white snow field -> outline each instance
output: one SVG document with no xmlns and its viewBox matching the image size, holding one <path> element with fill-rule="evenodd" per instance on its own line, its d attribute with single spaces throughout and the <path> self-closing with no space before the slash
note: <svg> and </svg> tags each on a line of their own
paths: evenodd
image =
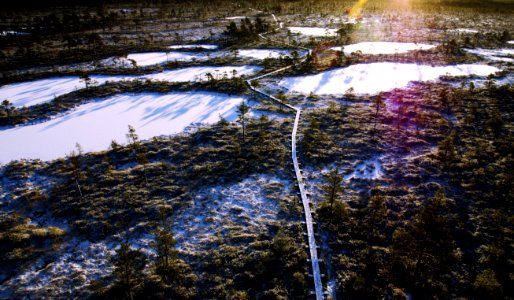
<svg viewBox="0 0 514 300">
<path fill-rule="evenodd" d="M 478 55 L 483 57 L 488 60 L 494 61 L 513 62 L 514 62 L 514 49 L 487 49 L 477 48 L 475 49 L 464 49 L 466 52 Z"/>
<path fill-rule="evenodd" d="M 292 91 L 307 94 L 311 92 L 321 95 L 340 94 L 344 94 L 348 89 L 353 88 L 353 92 L 357 94 L 376 94 L 383 91 L 388 91 L 397 88 L 406 88 L 411 81 L 429 81 L 436 80 L 442 76 L 467 76 L 471 75 L 486 76 L 501 71 L 497 67 L 475 64 L 468 64 L 445 66 L 428 66 L 424 65 L 383 62 L 384 63 L 357 64 L 344 68 L 336 69 L 313 75 L 294 77 L 286 77 L 279 82 L 279 85 Z"/>
<path fill-rule="evenodd" d="M 389 54 L 406 53 L 410 51 L 419 50 L 428 50 L 437 46 L 433 45 L 412 43 L 390 42 L 363 42 L 354 44 L 346 45 L 343 47 L 334 47 L 330 49 L 337 51 L 342 51 L 346 54 L 350 54 L 354 52 L 360 51 L 364 54 L 376 55 L 383 54 Z"/>
<path fill-rule="evenodd" d="M 15 107 L 19 108 L 25 106 L 30 106 L 50 101 L 55 97 L 63 95 L 79 89 L 85 88 L 85 84 L 76 76 L 71 76 L 67 77 L 57 77 L 5 85 L 0 87 L 0 101 L 7 99 L 12 102 Z M 109 81 L 116 81 L 140 79 L 162 80 L 176 82 L 182 82 L 203 80 L 207 79 L 206 73 L 210 73 L 214 75 L 218 74 L 222 77 L 224 73 L 227 73 L 229 78 L 233 76 L 233 70 L 237 71 L 235 76 L 250 75 L 262 70 L 262 67 L 254 66 L 223 66 L 219 67 L 209 66 L 203 67 L 191 67 L 167 71 L 141 76 L 114 76 L 92 75 L 89 77 L 97 84 L 103 84 Z"/>
<path fill-rule="evenodd" d="M 218 45 L 210 45 L 204 44 L 200 45 L 190 44 L 188 45 L 172 45 L 167 48 L 172 49 L 196 49 L 213 50 L 218 49 Z"/>
<path fill-rule="evenodd" d="M 336 36 L 337 34 L 337 29 L 333 29 L 318 27 L 288 27 L 289 31 L 291 31 L 291 33 L 296 33 L 305 35 L 310 36 Z"/>
<path fill-rule="evenodd" d="M 514 41 L 509 41 L 506 43 L 510 44 L 514 44 Z"/>
<path fill-rule="evenodd" d="M 292 51 L 288 50 L 274 49 L 246 49 L 244 50 L 239 50 L 238 52 L 239 56 L 246 58 L 258 59 L 260 60 L 268 58 L 271 58 L 276 59 L 281 57 L 290 56 Z"/>
<path fill-rule="evenodd" d="M 230 121 L 234 121 L 237 117 L 236 108 L 246 98 L 214 93 L 201 92 L 189 93 L 162 94 L 150 93 L 116 95 L 99 101 L 81 105 L 71 112 L 42 123 L 17 127 L 0 131 L 0 163 L 7 163 L 12 160 L 21 159 L 35 159 L 50 160 L 65 156 L 73 150 L 76 143 L 80 144 L 86 152 L 106 150 L 112 141 L 125 142 L 128 125 L 132 125 L 141 139 L 147 139 L 155 136 L 172 134 L 180 132 L 191 123 L 216 123 L 221 116 Z"/>
</svg>

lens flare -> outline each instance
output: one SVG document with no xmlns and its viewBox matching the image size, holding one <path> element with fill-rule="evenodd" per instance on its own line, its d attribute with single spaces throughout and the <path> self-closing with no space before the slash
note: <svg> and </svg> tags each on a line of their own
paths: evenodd
<svg viewBox="0 0 514 300">
<path fill-rule="evenodd" d="M 363 8 L 366 4 L 369 1 L 367 0 L 358 0 L 356 4 L 349 10 L 349 15 L 353 17 L 359 17 Z"/>
</svg>

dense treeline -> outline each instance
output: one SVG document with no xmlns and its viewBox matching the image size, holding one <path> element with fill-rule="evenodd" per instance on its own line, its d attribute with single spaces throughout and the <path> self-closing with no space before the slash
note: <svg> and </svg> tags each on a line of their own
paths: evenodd
<svg viewBox="0 0 514 300">
<path fill-rule="evenodd" d="M 379 298 L 400 299 L 410 296 L 419 299 L 451 299 L 462 297 L 473 299 L 508 299 L 512 293 L 513 259 L 511 245 L 514 239 L 513 199 L 514 192 L 512 188 L 514 139 L 512 130 L 514 94 L 513 87 L 489 85 L 479 90 L 472 88 L 452 89 L 435 85 L 430 88 L 419 86 L 412 90 L 387 93 L 373 98 L 371 107 L 358 109 L 353 105 L 352 114 L 348 113 L 349 108 L 334 105 L 311 116 L 311 120 L 306 126 L 303 144 L 305 163 L 333 162 L 334 158 L 341 157 L 335 164 L 344 170 L 341 174 L 336 168 L 327 178 L 321 193 L 325 197 L 318 210 L 321 231 L 327 234 L 325 254 L 332 263 L 333 276 L 337 279 L 337 293 L 340 298 L 375 299 Z M 388 162 L 384 177 L 373 182 L 366 179 L 343 181 L 342 176 L 349 173 L 345 162 L 348 157 L 367 156 L 386 152 L 393 157 Z M 398 107 L 391 110 L 386 110 L 384 102 L 395 103 Z M 345 140 L 344 146 L 337 145 L 337 140 Z M 326 142 L 316 143 L 317 137 Z"/>
</svg>

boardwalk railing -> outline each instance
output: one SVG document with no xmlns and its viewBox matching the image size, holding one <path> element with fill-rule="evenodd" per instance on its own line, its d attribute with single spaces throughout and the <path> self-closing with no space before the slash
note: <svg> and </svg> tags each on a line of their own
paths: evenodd
<svg viewBox="0 0 514 300">
<path fill-rule="evenodd" d="M 250 84 L 254 80 L 258 80 L 281 72 L 295 66 L 294 64 L 247 80 L 246 83 L 252 91 L 262 95 L 271 99 L 278 103 L 295 111 L 295 119 L 293 129 L 291 136 L 291 156 L 303 206 L 304 210 L 308 238 L 309 254 L 312 266 L 312 273 L 314 281 L 315 292 L 316 300 L 320 300 L 324 299 L 323 290 L 319 265 L 319 261 L 316 244 L 312 219 L 312 215 L 308 197 L 306 193 L 301 171 L 298 163 L 296 141 L 299 122 L 301 114 L 301 109 L 285 103 L 273 96 L 258 89 Z M 307 48 L 295 46 L 295 47 L 309 51 L 308 54 L 298 63 L 303 63 L 312 52 L 312 50 Z M 274 41 L 268 38 L 264 37 L 264 34 L 259 34 L 260 38 L 268 40 L 272 42 L 284 44 L 288 46 L 293 46 L 279 41 Z"/>
</svg>

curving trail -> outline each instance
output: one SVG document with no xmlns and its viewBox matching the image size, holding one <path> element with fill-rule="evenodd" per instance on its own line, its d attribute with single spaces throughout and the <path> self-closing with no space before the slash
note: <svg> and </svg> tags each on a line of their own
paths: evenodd
<svg viewBox="0 0 514 300">
<path fill-rule="evenodd" d="M 320 300 L 324 299 L 323 291 L 323 287 L 319 265 L 319 260 L 317 251 L 317 247 L 315 239 L 310 203 L 306 192 L 304 183 L 298 161 L 297 154 L 296 139 L 301 112 L 300 108 L 284 103 L 275 97 L 260 90 L 259 90 L 251 85 L 251 81 L 261 79 L 278 73 L 293 67 L 295 65 L 292 65 L 246 80 L 246 83 L 251 90 L 257 93 L 269 98 L 282 105 L 296 112 L 293 130 L 291 136 L 291 149 L 293 165 L 300 193 L 300 195 L 304 209 L 305 219 L 307 230 L 308 242 L 310 258 L 312 266 L 312 273 L 314 281 L 315 293 L 316 300 Z M 300 64 L 306 61 L 307 57 L 311 54 L 312 50 L 304 47 L 297 47 L 308 51 L 308 54 L 298 63 Z M 278 41 L 274 41 L 268 38 L 264 37 L 264 34 L 259 34 L 260 38 L 268 40 L 272 42 L 284 44 L 284 43 Z M 277 24 L 282 28 L 281 23 L 273 16 Z"/>
</svg>

